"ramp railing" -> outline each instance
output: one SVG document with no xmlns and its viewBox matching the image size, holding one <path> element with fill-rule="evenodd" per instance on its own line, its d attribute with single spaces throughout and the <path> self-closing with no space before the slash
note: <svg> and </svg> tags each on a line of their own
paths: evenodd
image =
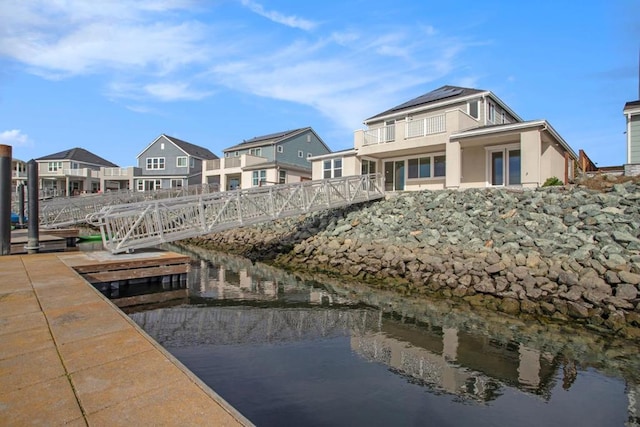
<svg viewBox="0 0 640 427">
<path fill-rule="evenodd" d="M 89 217 L 90 223 L 100 227 L 104 248 L 115 254 L 210 233 L 271 220 L 383 198 L 384 188 L 381 175 L 373 174 L 304 182 L 198 195 L 107 206 Z"/>
</svg>

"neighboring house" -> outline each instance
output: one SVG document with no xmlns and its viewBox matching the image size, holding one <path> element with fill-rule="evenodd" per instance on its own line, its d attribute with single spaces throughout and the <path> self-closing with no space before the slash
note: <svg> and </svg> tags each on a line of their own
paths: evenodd
<svg viewBox="0 0 640 427">
<path fill-rule="evenodd" d="M 256 137 L 223 150 L 224 158 L 207 162 L 202 182 L 219 185 L 222 191 L 247 188 L 265 185 L 293 183 L 312 179 L 312 169 L 309 159 L 314 156 L 323 155 L 332 152 L 311 127 L 307 127 Z"/>
<path fill-rule="evenodd" d="M 135 178 L 135 189 L 139 191 L 149 191 L 164 188 L 173 188 L 202 183 L 203 162 L 219 158 L 214 153 L 205 148 L 162 134 L 147 146 L 137 157 L 137 161 L 140 175 Z"/>
<path fill-rule="evenodd" d="M 640 175 L 640 100 L 626 103 L 623 111 L 626 118 L 627 154 L 625 168 L 625 175 Z"/>
<path fill-rule="evenodd" d="M 92 192 L 98 192 L 100 188 L 100 169 L 104 167 L 111 168 L 117 165 L 82 148 L 73 148 L 68 150 L 37 158 L 39 182 L 39 188 L 45 195 L 60 196 L 69 196 Z"/>
<path fill-rule="evenodd" d="M 576 154 L 546 120 L 524 121 L 510 108 L 490 91 L 452 86 L 444 86 L 364 120 L 368 129 L 355 131 L 354 149 L 341 154 L 313 158 L 314 180 L 335 175 L 336 165 L 341 167 L 343 176 L 352 173 L 383 173 L 387 191 L 504 186 L 536 187 L 542 185 L 546 179 L 555 176 L 566 183 L 574 174 Z"/>
<path fill-rule="evenodd" d="M 12 164 L 11 168 L 12 172 L 11 191 L 15 194 L 19 185 L 27 185 L 27 163 L 21 160 L 12 157 Z M 25 192 L 26 194 L 26 187 Z"/>
</svg>

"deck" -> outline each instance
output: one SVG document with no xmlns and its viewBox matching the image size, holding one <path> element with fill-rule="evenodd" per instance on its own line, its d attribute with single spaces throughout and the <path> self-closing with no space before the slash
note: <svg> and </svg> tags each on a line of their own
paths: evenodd
<svg viewBox="0 0 640 427">
<path fill-rule="evenodd" d="M 26 425 L 30 424 L 53 425 L 208 425 L 235 426 L 252 424 L 189 371 L 143 331 L 138 326 L 76 272 L 70 265 L 91 264 L 92 260 L 82 260 L 82 253 L 53 253 L 32 255 L 16 255 L 0 257 L 0 408 L 0 425 Z"/>
</svg>

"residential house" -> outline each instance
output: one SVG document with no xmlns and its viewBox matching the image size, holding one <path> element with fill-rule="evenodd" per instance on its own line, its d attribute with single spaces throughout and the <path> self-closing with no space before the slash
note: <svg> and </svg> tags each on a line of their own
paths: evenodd
<svg viewBox="0 0 640 427">
<path fill-rule="evenodd" d="M 624 107 L 623 111 L 626 118 L 626 126 L 627 152 L 625 168 L 625 175 L 640 175 L 640 100 L 631 102 L 627 102 Z"/>
<path fill-rule="evenodd" d="M 27 182 L 27 163 L 21 160 L 12 157 L 12 164 L 11 168 L 12 172 L 11 185 L 12 193 L 16 193 L 18 186 L 22 185 L 26 186 Z M 24 191 L 26 192 L 26 187 Z"/>
<path fill-rule="evenodd" d="M 354 137 L 354 149 L 333 155 L 313 158 L 314 179 L 334 176 L 337 168 L 345 175 L 351 173 L 383 173 L 387 191 L 504 186 L 538 187 L 547 179 L 554 176 L 567 183 L 573 176 L 577 156 L 573 150 L 546 120 L 525 121 L 490 91 L 452 86 L 444 86 L 370 117 L 365 120 L 366 129 L 356 131 Z"/>
<path fill-rule="evenodd" d="M 202 183 L 203 162 L 219 158 L 206 148 L 189 143 L 179 139 L 162 134 L 147 146 L 137 157 L 137 161 L 140 175 L 135 178 L 135 188 L 139 191 L 148 191 L 166 188 L 173 188 Z"/>
<path fill-rule="evenodd" d="M 255 137 L 223 150 L 224 158 L 208 161 L 203 176 L 203 183 L 215 184 L 219 185 L 221 190 L 228 190 L 241 189 L 265 185 L 293 183 L 311 179 L 312 175 L 311 163 L 307 160 L 312 157 L 326 154 L 332 152 L 311 127 L 306 127 Z"/>
<path fill-rule="evenodd" d="M 100 168 L 105 167 L 117 167 L 117 165 L 101 157 L 82 148 L 77 147 L 35 159 L 38 164 L 39 188 L 45 195 L 62 196 L 78 195 L 84 193 L 100 191 Z"/>
</svg>

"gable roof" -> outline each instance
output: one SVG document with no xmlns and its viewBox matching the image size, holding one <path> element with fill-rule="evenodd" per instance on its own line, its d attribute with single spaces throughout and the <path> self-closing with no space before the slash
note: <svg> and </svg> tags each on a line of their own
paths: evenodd
<svg viewBox="0 0 640 427">
<path fill-rule="evenodd" d="M 96 165 L 108 167 L 117 167 L 119 166 L 82 148 L 77 147 L 35 159 L 38 161 L 53 160 L 71 160 Z"/>
<path fill-rule="evenodd" d="M 143 149 L 136 157 L 137 159 L 154 144 L 159 140 L 163 138 L 173 144 L 181 150 L 186 154 L 199 159 L 208 160 L 218 159 L 219 157 L 206 148 L 181 140 L 177 138 L 171 137 L 165 134 L 161 134 Z"/>
<path fill-rule="evenodd" d="M 177 138 L 171 137 L 165 134 L 161 134 L 166 138 L 188 154 L 194 157 L 207 160 L 217 159 L 219 157 L 206 148 L 181 140 Z"/>
<path fill-rule="evenodd" d="M 315 133 L 311 127 L 307 127 L 303 128 L 295 129 L 255 137 L 248 140 L 244 140 L 243 142 L 227 148 L 222 151 L 224 152 L 231 151 L 243 148 L 247 148 L 268 145 L 277 143 L 309 130 L 315 134 Z M 316 137 L 324 144 L 321 138 L 316 133 Z"/>
</svg>

